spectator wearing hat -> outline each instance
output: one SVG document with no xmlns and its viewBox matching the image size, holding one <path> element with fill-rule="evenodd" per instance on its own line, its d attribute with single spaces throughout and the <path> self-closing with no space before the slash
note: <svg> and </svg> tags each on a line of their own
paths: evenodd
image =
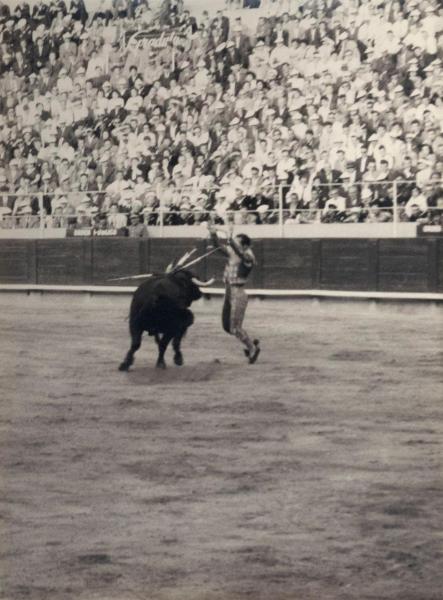
<svg viewBox="0 0 443 600">
<path fill-rule="evenodd" d="M 342 181 L 341 172 L 331 168 L 330 164 L 327 164 L 321 168 L 315 176 L 318 180 L 321 185 L 321 191 L 320 198 L 322 202 L 325 202 L 329 196 L 329 190 L 335 189 Z M 374 165 L 375 168 L 375 162 Z"/>
<path fill-rule="evenodd" d="M 58 55 L 61 62 L 65 67 L 68 72 L 71 68 L 77 57 L 77 46 L 72 39 L 72 34 L 67 30 L 62 36 L 62 42 L 58 50 Z"/>
<path fill-rule="evenodd" d="M 427 199 L 421 188 L 414 186 L 412 190 L 410 199 L 407 202 L 405 206 L 405 215 L 409 221 L 416 221 L 422 218 L 424 218 L 428 210 L 428 206 Z"/>
<path fill-rule="evenodd" d="M 56 176 L 49 171 L 49 165 L 42 171 L 40 180 L 39 193 L 43 195 L 42 198 L 42 206 L 44 209 L 46 214 L 51 214 L 52 200 L 52 195 L 55 189 L 56 185 Z"/>
</svg>

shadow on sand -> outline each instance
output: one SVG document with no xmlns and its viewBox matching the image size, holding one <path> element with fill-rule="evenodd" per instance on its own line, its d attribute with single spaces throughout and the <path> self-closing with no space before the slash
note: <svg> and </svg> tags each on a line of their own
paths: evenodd
<svg viewBox="0 0 443 600">
<path fill-rule="evenodd" d="M 134 365 L 128 373 L 124 374 L 132 384 L 137 385 L 167 385 L 172 383 L 191 382 L 206 382 L 216 377 L 222 373 L 224 368 L 221 362 L 217 359 L 210 362 L 202 362 L 178 367 L 173 364 L 168 364 L 167 369 L 160 369 L 153 366 Z"/>
</svg>

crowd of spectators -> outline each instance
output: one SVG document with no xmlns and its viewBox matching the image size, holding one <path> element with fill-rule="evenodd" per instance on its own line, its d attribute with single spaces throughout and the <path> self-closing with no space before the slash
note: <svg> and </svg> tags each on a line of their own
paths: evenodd
<svg viewBox="0 0 443 600">
<path fill-rule="evenodd" d="M 131 223 L 142 225 L 200 223 L 211 217 L 220 223 L 231 217 L 238 223 L 314 222 L 379 222 L 392 220 L 394 200 L 401 220 L 440 223 L 443 205 L 443 11 L 440 0 L 309 0 L 305 1 L 265 0 L 245 6 L 261 6 L 253 11 L 220 10 L 193 17 L 180 0 L 165 0 L 154 10 L 147 0 L 102 0 L 96 10 L 88 12 L 82 0 L 53 0 L 31 6 L 23 2 L 14 9 L 0 3 L 0 218 L 28 223 L 43 215 L 54 225 L 67 219 L 78 224 L 94 221 L 116 229 Z"/>
</svg>

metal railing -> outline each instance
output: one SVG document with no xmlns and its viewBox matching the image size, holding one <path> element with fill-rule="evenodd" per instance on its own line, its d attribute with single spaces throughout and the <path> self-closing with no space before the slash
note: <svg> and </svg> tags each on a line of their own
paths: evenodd
<svg viewBox="0 0 443 600">
<path fill-rule="evenodd" d="M 176 225 L 202 225 L 209 221 L 221 224 L 229 222 L 239 225 L 276 225 L 276 235 L 283 235 L 285 226 L 324 223 L 392 223 L 392 235 L 397 235 L 399 222 L 424 222 L 442 225 L 443 211 L 443 180 L 434 178 L 429 181 L 402 180 L 386 181 L 367 181 L 354 183 L 335 182 L 329 183 L 297 181 L 275 185 L 250 186 L 236 193 L 228 185 L 207 190 L 193 190 L 188 187 L 174 193 L 174 199 L 168 199 L 163 191 L 151 191 L 149 205 L 145 196 L 128 189 L 119 194 L 95 191 L 73 192 L 32 192 L 24 193 L 0 191 L 0 229 L 61 228 L 81 229 L 86 228 L 122 230 L 130 225 L 134 214 L 138 215 L 138 222 L 161 229 Z"/>
</svg>

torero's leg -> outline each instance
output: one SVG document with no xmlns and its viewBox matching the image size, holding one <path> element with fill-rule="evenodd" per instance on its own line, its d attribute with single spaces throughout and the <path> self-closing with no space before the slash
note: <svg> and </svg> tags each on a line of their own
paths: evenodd
<svg viewBox="0 0 443 600">
<path fill-rule="evenodd" d="M 231 334 L 238 338 L 245 346 L 247 351 L 251 351 L 253 348 L 253 342 L 249 335 L 248 334 L 245 329 L 240 326 L 233 326 L 231 330 Z"/>
<path fill-rule="evenodd" d="M 235 287 L 231 289 L 231 305 L 229 325 L 229 333 L 236 336 L 247 348 L 248 350 L 252 349 L 253 345 L 252 341 L 245 330 L 243 328 L 243 323 L 248 302 L 248 297 L 242 288 Z"/>
<path fill-rule="evenodd" d="M 243 322 L 248 302 L 248 297 L 242 288 L 234 288 L 231 298 L 230 333 L 238 338 L 245 345 L 245 353 L 248 358 L 250 363 L 254 363 L 257 359 L 260 352 L 259 344 L 258 340 L 252 340 L 247 332 L 243 327 Z"/>
</svg>

